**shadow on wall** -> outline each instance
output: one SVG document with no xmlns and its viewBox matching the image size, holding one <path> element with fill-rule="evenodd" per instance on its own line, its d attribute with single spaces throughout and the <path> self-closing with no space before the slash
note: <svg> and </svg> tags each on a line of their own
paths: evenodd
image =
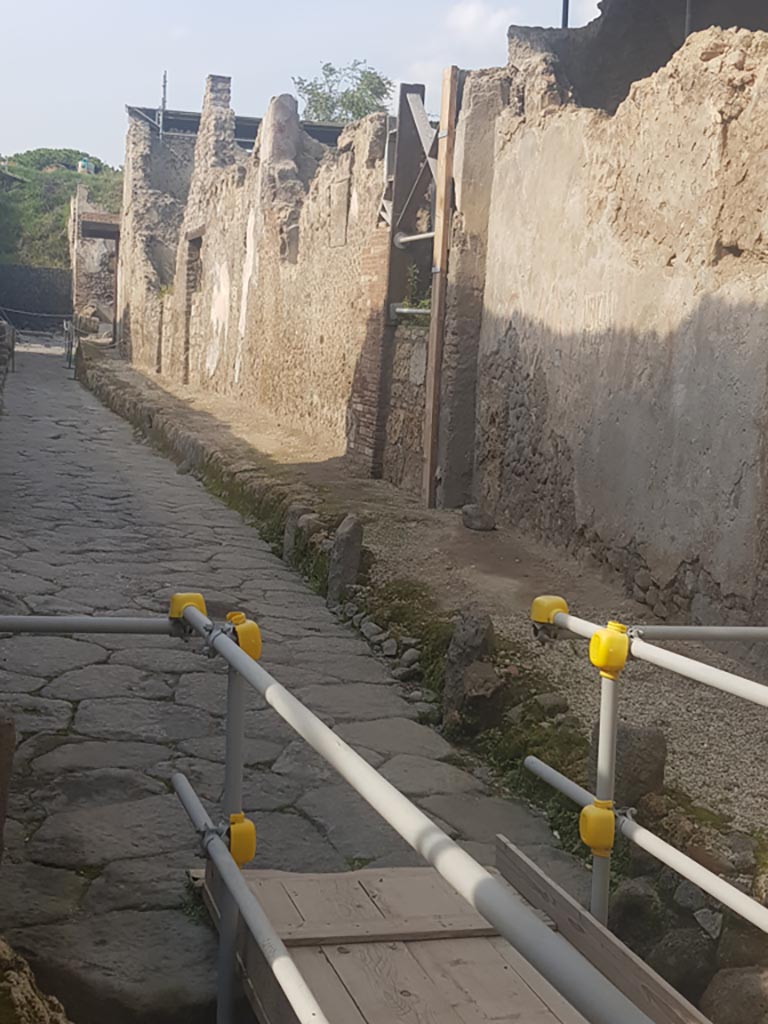
<svg viewBox="0 0 768 1024">
<path fill-rule="evenodd" d="M 674 612 L 692 613 L 699 622 L 728 608 L 731 621 L 738 622 L 746 612 L 768 613 L 768 532 L 765 521 L 766 483 L 765 417 L 768 362 L 764 341 L 768 324 L 767 304 L 732 303 L 712 296 L 703 298 L 678 328 L 668 334 L 612 329 L 565 334 L 519 314 L 501 317 L 485 311 L 478 368 L 474 487 L 478 498 L 504 518 L 538 538 L 556 542 L 606 562 L 623 575 L 627 589 L 663 618 Z"/>
<path fill-rule="evenodd" d="M 529 28 L 513 26 L 509 29 L 509 61 L 516 65 L 535 53 L 553 52 L 558 58 L 562 70 L 572 87 L 575 101 L 582 106 L 598 108 L 613 113 L 626 97 L 633 82 L 648 77 L 667 63 L 685 40 L 686 0 L 602 0 L 602 16 L 585 27 L 571 30 Z M 713 26 L 768 30 L 768 5 L 762 0 L 693 0 L 694 31 Z"/>
</svg>

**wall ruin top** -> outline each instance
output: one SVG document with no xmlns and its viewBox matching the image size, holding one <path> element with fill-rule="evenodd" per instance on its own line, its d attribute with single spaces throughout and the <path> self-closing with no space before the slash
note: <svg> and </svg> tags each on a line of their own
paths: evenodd
<svg viewBox="0 0 768 1024">
<path fill-rule="evenodd" d="M 585 27 L 572 29 L 548 29 L 511 26 L 508 32 L 509 62 L 519 67 L 536 55 L 551 55 L 556 58 L 564 86 L 571 89 L 573 100 L 581 106 L 597 108 L 613 113 L 626 97 L 633 82 L 648 77 L 667 63 L 685 39 L 686 0 L 601 0 L 601 16 Z M 768 6 L 760 0 L 694 0 L 694 32 L 713 26 L 768 30 Z"/>
</svg>

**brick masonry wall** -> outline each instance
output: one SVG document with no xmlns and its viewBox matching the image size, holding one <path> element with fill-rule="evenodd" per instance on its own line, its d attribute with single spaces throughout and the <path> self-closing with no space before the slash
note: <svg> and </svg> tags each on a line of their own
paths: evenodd
<svg viewBox="0 0 768 1024">
<path fill-rule="evenodd" d="M 130 210 L 131 237 L 122 236 L 121 267 L 130 314 L 131 358 L 142 366 L 156 368 L 175 379 L 259 405 L 349 455 L 360 471 L 380 476 L 386 425 L 387 355 L 386 292 L 390 231 L 378 223 L 386 123 L 383 115 L 370 116 L 345 130 L 336 149 L 324 147 L 301 131 L 295 99 L 284 95 L 271 101 L 252 154 L 234 145 L 234 118 L 228 105 L 229 81 L 214 77 L 208 81 L 188 195 L 177 202 L 182 218 L 165 232 L 176 237 L 172 271 L 163 284 L 145 273 L 150 223 L 162 218 L 156 203 L 147 202 L 147 173 Z M 200 267 L 189 276 L 189 246 L 192 238 L 200 239 Z M 147 143 L 132 125 L 137 151 Z M 137 174 L 126 174 L 126 196 Z M 137 326 L 137 309 L 142 309 L 142 327 Z M 132 168 L 142 162 L 134 154 Z"/>
<path fill-rule="evenodd" d="M 425 383 L 427 348 L 429 327 L 417 324 L 401 323 L 394 333 L 393 345 L 394 351 L 383 463 L 384 478 L 410 492 L 419 494 L 422 484 L 424 415 L 425 411 Z"/>
</svg>

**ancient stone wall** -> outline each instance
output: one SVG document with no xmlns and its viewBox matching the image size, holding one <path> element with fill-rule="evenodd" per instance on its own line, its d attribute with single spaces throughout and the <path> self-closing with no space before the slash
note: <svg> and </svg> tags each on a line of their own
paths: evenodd
<svg viewBox="0 0 768 1024">
<path fill-rule="evenodd" d="M 401 323 L 394 333 L 390 391 L 383 465 L 383 475 L 385 479 L 413 493 L 420 493 L 422 483 L 423 441 L 427 347 L 429 328 L 419 324 Z"/>
<path fill-rule="evenodd" d="M 87 187 L 79 183 L 71 201 L 68 231 L 72 280 L 72 294 L 73 308 L 76 313 L 82 312 L 87 305 L 94 305 L 103 312 L 105 319 L 111 319 L 114 309 L 115 294 L 116 244 L 113 240 L 82 237 L 80 226 L 80 216 L 89 213 L 103 214 L 107 212 L 89 200 Z"/>
<path fill-rule="evenodd" d="M 517 524 L 588 551 L 612 564 L 660 618 L 679 608 L 699 619 L 721 617 L 725 607 L 737 622 L 750 608 L 766 609 L 764 405 L 768 369 L 765 235 L 768 72 L 768 34 L 714 29 L 693 36 L 664 69 L 633 86 L 613 117 L 565 102 L 556 68 L 544 55 L 525 72 L 521 97 L 499 115 L 487 241 L 487 263 L 477 379 L 475 489 L 484 502 Z"/>
<path fill-rule="evenodd" d="M 511 26 L 508 33 L 509 61 L 514 68 L 523 68 L 533 55 L 554 56 L 568 89 L 578 104 L 614 112 L 627 95 L 633 83 L 649 76 L 667 63 L 684 41 L 687 0 L 601 0 L 601 17 L 583 28 L 563 30 Z M 693 30 L 698 31 L 713 26 L 768 30 L 768 9 L 762 0 L 696 0 L 693 4 Z"/>
<path fill-rule="evenodd" d="M 121 227 L 121 243 L 118 273 L 118 306 L 117 315 L 118 343 L 122 352 L 142 367 L 153 371 L 161 369 L 161 339 L 163 327 L 163 305 L 174 278 L 176 253 L 192 173 L 195 136 L 160 137 L 157 128 L 135 113 L 130 115 L 126 140 Z"/>
<path fill-rule="evenodd" d="M 380 473 L 385 420 L 381 386 L 389 237 L 388 228 L 378 226 L 386 123 L 383 115 L 374 115 L 346 129 L 333 150 L 312 139 L 300 127 L 295 99 L 285 95 L 273 100 L 262 123 L 255 148 L 250 154 L 234 144 L 234 116 L 229 106 L 229 80 L 213 76 L 208 79 L 188 196 L 173 207 L 174 228 L 166 233 L 177 240 L 173 263 L 165 277 L 156 272 L 143 304 L 156 303 L 155 334 L 139 339 L 136 325 L 132 330 L 132 358 L 144 366 L 157 365 L 173 378 L 256 403 L 285 419 L 286 424 L 311 431 L 355 457 L 366 471 Z M 159 211 L 148 206 L 137 216 L 134 198 L 134 231 Z M 126 198 L 135 175 L 126 169 Z M 157 321 L 162 343 L 157 355 Z"/>
</svg>

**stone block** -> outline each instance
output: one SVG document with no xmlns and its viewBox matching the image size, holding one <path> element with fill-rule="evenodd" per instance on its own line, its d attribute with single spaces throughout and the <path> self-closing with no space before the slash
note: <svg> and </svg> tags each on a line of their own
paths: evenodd
<svg viewBox="0 0 768 1024">
<path fill-rule="evenodd" d="M 638 726 L 619 721 L 617 736 L 615 799 L 617 806 L 635 806 L 645 794 L 662 792 L 667 753 L 666 740 L 662 731 L 655 727 Z M 589 759 L 589 773 L 590 785 L 594 787 L 596 774 L 598 723 L 594 724 L 592 735 Z"/>
<path fill-rule="evenodd" d="M 701 996 L 715 973 L 715 943 L 698 928 L 678 928 L 667 933 L 652 950 L 648 959 L 648 965 L 689 1000 L 696 1002 Z"/>
<path fill-rule="evenodd" d="M 452 636 L 446 658 L 443 700 L 446 723 L 456 720 L 456 716 L 460 715 L 463 704 L 465 670 L 473 663 L 493 653 L 495 646 L 495 635 L 490 617 L 466 614 L 459 617 Z"/>
<path fill-rule="evenodd" d="M 702 1012 L 715 1024 L 764 1024 L 768 1016 L 768 967 L 753 966 L 748 968 L 722 970 L 717 973 L 703 995 L 700 1005 Z"/>
<path fill-rule="evenodd" d="M 496 526 L 496 521 L 494 516 L 489 512 L 483 510 L 479 505 L 473 504 L 467 504 L 462 509 L 462 521 L 465 528 L 475 531 L 482 532 L 489 532 L 495 530 Z"/>
<path fill-rule="evenodd" d="M 293 562 L 299 528 L 299 521 L 313 511 L 310 506 L 303 503 L 291 503 L 287 510 L 283 538 L 282 559 L 289 564 Z"/>
<path fill-rule="evenodd" d="M 363 529 L 361 522 L 356 516 L 350 514 L 346 516 L 336 532 L 330 554 L 327 596 L 328 606 L 335 606 L 345 599 L 347 588 L 356 583 L 360 567 L 362 553 Z"/>
</svg>

